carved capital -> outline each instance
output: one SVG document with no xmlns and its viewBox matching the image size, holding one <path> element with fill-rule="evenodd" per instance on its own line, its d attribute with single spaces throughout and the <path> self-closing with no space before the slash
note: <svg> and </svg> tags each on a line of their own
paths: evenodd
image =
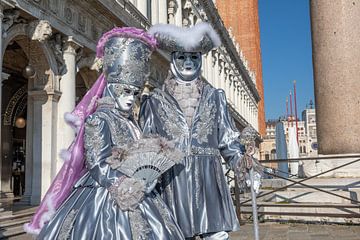
<svg viewBox="0 0 360 240">
<path fill-rule="evenodd" d="M 70 36 L 64 41 L 64 45 L 63 50 L 64 54 L 72 54 L 76 55 L 77 54 L 77 50 L 83 47 L 83 46 L 78 43 L 72 36 Z"/>
</svg>

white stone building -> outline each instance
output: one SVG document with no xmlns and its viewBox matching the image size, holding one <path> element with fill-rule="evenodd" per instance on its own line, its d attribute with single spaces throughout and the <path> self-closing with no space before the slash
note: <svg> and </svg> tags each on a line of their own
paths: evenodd
<svg viewBox="0 0 360 240">
<path fill-rule="evenodd" d="M 299 157 L 317 157 L 317 145 L 316 122 L 316 115 L 315 110 L 310 103 L 310 107 L 307 107 L 302 113 L 302 120 L 297 121 L 298 135 Z M 281 120 L 270 120 L 266 122 L 266 134 L 262 143 L 261 144 L 260 159 L 265 160 L 271 160 L 276 159 L 276 133 L 275 128 L 278 121 L 282 121 L 284 128 L 284 132 L 287 142 L 289 142 L 288 136 L 289 137 L 288 133 L 289 127 L 296 126 L 295 118 L 288 117 L 288 120 L 283 119 Z M 272 164 L 273 167 L 277 164 Z"/>
<path fill-rule="evenodd" d="M 0 60 L 0 69 L 2 73 L 2 86 L 0 90 L 1 122 L 0 173 L 1 181 L 0 188 L 2 197 L 10 197 L 21 194 L 23 201 L 37 205 L 62 165 L 62 160 L 57 156 L 60 150 L 68 147 L 73 139 L 75 133 L 64 123 L 63 116 L 65 112 L 70 112 L 98 77 L 98 72 L 93 69 L 96 44 L 101 34 L 116 26 L 132 26 L 146 29 L 156 23 L 170 23 L 178 25 L 189 26 L 201 21 L 211 22 L 219 34 L 223 44 L 219 49 L 212 51 L 203 57 L 203 77 L 211 84 L 226 91 L 231 112 L 239 129 L 249 124 L 258 129 L 257 116 L 259 97 L 255 84 L 255 76 L 249 70 L 240 49 L 222 23 L 213 1 L 179 0 L 77 0 L 0 0 L 1 29 L 0 44 L 2 52 Z M 160 51 L 152 56 L 153 65 L 149 84 L 155 86 L 160 85 L 167 73 L 168 65 L 168 55 Z"/>
</svg>

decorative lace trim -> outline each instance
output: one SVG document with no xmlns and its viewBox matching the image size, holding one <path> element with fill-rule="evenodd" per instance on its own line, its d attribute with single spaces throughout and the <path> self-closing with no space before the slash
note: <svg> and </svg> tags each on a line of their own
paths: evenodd
<svg viewBox="0 0 360 240">
<path fill-rule="evenodd" d="M 200 144 L 204 143 L 208 141 L 208 136 L 212 134 L 213 133 L 213 129 L 215 122 L 216 108 L 215 104 L 211 101 L 207 100 L 208 101 L 200 102 L 199 105 L 199 122 L 198 122 L 193 135 L 197 140 L 199 144 Z"/>
<path fill-rule="evenodd" d="M 162 201 L 162 200 L 157 194 L 156 196 L 153 200 L 154 203 L 159 211 L 159 212 L 163 219 L 166 227 L 167 227 L 171 230 L 169 231 L 176 232 L 177 230 L 177 228 L 175 224 L 174 225 L 174 221 L 172 218 L 168 209 L 164 204 Z"/>
<path fill-rule="evenodd" d="M 148 236 L 152 231 L 148 223 L 147 222 L 139 209 L 137 209 L 129 213 L 130 223 L 131 231 L 133 240 L 148 240 L 149 238 Z"/>
<path fill-rule="evenodd" d="M 220 156 L 220 151 L 218 149 L 214 148 L 208 148 L 198 147 L 192 146 L 191 149 L 191 153 L 189 154 L 194 155 L 211 155 Z"/>
<path fill-rule="evenodd" d="M 132 178 L 127 178 L 126 176 L 122 176 L 115 181 L 113 185 L 108 188 L 108 190 L 115 201 L 121 210 L 126 211 L 133 211 L 137 208 L 139 203 L 143 200 L 144 196 L 145 188 L 145 183 L 140 180 Z"/>
<path fill-rule="evenodd" d="M 63 223 L 59 232 L 58 240 L 65 240 L 69 239 L 71 232 L 72 231 L 75 220 L 76 215 L 78 211 L 79 210 L 72 209 L 66 217 Z"/>
<path fill-rule="evenodd" d="M 85 130 L 86 128 L 84 139 L 84 144 L 86 159 L 91 165 L 95 164 L 95 154 L 100 152 L 105 143 L 101 132 L 102 126 L 100 125 L 103 121 L 100 117 L 96 115 L 91 115 L 93 116 L 88 117 L 85 124 Z"/>
</svg>

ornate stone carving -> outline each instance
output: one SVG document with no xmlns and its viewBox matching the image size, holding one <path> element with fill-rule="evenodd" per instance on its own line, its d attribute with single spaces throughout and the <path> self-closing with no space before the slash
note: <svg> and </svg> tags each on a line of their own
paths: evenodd
<svg viewBox="0 0 360 240">
<path fill-rule="evenodd" d="M 73 22 L 73 13 L 70 7 L 65 7 L 64 9 L 64 13 L 65 21 L 70 24 Z"/>
<path fill-rule="evenodd" d="M 14 115 L 14 110 L 16 110 L 16 107 L 21 99 L 23 98 L 27 91 L 27 86 L 25 83 L 25 85 L 18 89 L 15 93 L 11 98 L 6 108 L 3 120 L 3 124 L 6 125 L 11 125 L 12 123 L 12 119 Z"/>
<path fill-rule="evenodd" d="M 92 22 L 91 27 L 91 38 L 96 41 L 100 38 L 99 31 L 97 27 L 96 28 L 96 23 Z"/>
<path fill-rule="evenodd" d="M 48 0 L 49 8 L 52 13 L 56 14 L 58 10 L 58 8 L 59 0 Z"/>
<path fill-rule="evenodd" d="M 78 13 L 78 29 L 83 32 L 87 31 L 86 30 L 86 18 L 82 13 Z"/>
<path fill-rule="evenodd" d="M 28 27 L 28 35 L 32 41 L 33 40 L 38 41 L 42 43 L 51 37 L 52 33 L 52 29 L 50 23 L 46 20 L 37 20 L 32 22 L 31 22 Z"/>
<path fill-rule="evenodd" d="M 59 73 L 58 71 L 59 76 L 60 75 L 63 75 L 65 72 L 66 67 L 64 58 L 63 57 L 63 42 L 62 35 L 59 33 L 58 33 L 54 35 L 54 36 L 50 41 L 49 39 L 49 44 L 54 53 L 55 58 L 57 63 Z"/>
<path fill-rule="evenodd" d="M 168 19 L 169 23 L 174 24 L 175 20 L 174 21 L 176 10 L 177 12 L 178 6 L 177 1 L 175 0 L 168 0 Z"/>
<path fill-rule="evenodd" d="M 183 6 L 182 16 L 183 14 L 182 25 L 185 27 L 191 27 L 189 26 L 193 25 L 192 19 L 193 13 L 192 4 L 190 0 L 186 0 Z"/>
<path fill-rule="evenodd" d="M 7 32 L 14 24 L 19 23 L 26 23 L 26 20 L 20 17 L 20 11 L 15 9 L 7 9 L 3 11 L 2 28 L 2 33 L 4 38 L 6 37 L 7 33 Z"/>
<path fill-rule="evenodd" d="M 216 50 L 212 50 L 211 53 L 212 59 L 211 57 L 212 63 L 212 67 L 214 67 L 217 62 L 218 58 L 218 54 L 219 55 L 217 51 Z"/>
</svg>

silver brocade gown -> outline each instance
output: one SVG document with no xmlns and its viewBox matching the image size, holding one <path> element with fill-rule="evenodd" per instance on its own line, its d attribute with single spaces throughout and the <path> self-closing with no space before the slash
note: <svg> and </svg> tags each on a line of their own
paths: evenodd
<svg viewBox="0 0 360 240">
<path fill-rule="evenodd" d="M 179 240 L 184 238 L 172 215 L 159 195 L 155 192 L 148 194 L 138 207 L 138 211 L 134 212 L 122 211 L 115 203 L 107 189 L 111 186 L 118 177 L 122 176 L 122 173 L 111 168 L 105 161 L 111 154 L 111 150 L 113 146 L 121 145 L 140 138 L 140 131 L 133 121 L 121 115 L 117 109 L 101 108 L 87 118 L 85 128 L 85 139 L 86 165 L 89 170 L 76 184 L 71 194 L 58 210 L 50 222 L 44 226 L 38 237 L 40 239 L 48 239 L 95 240 L 104 239 L 109 240 L 113 239 L 130 240 Z"/>
<path fill-rule="evenodd" d="M 186 155 L 183 161 L 184 166 L 175 166 L 164 174 L 160 186 L 160 193 L 174 215 L 184 234 L 187 238 L 192 236 L 223 231 L 239 231 L 239 226 L 227 183 L 222 168 L 221 155 L 232 168 L 236 161 L 242 158 L 244 147 L 238 142 L 239 133 L 235 127 L 228 113 L 225 94 L 223 90 L 216 89 L 205 83 L 201 91 L 200 101 L 194 115 L 191 126 L 187 125 L 184 114 L 176 101 L 173 97 L 171 92 L 155 89 L 149 96 L 144 98 L 140 112 L 140 124 L 143 130 L 143 134 L 158 134 L 169 139 L 175 140 L 178 146 Z"/>
</svg>

